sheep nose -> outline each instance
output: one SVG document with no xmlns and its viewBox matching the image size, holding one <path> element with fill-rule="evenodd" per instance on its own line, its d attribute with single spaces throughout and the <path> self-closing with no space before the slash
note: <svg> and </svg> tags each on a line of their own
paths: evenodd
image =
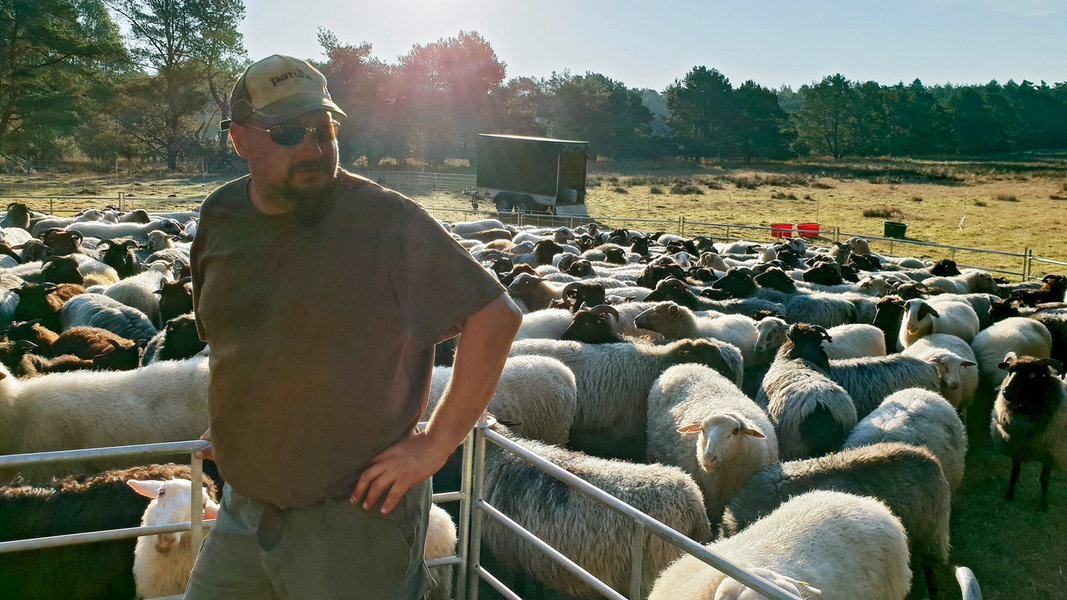
<svg viewBox="0 0 1067 600">
<path fill-rule="evenodd" d="M 709 472 L 714 471 L 718 458 L 715 456 L 704 456 L 703 461 L 703 466 L 705 470 Z"/>
<path fill-rule="evenodd" d="M 154 544 L 155 549 L 160 552 L 168 552 L 174 546 L 177 541 L 177 536 L 173 534 L 158 534 Z"/>
</svg>

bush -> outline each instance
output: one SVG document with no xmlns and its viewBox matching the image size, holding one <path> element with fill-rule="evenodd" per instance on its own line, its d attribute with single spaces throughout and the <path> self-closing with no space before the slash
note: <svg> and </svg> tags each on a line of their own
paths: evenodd
<svg viewBox="0 0 1067 600">
<path fill-rule="evenodd" d="M 881 208 L 863 209 L 863 217 L 873 218 L 877 218 L 895 220 L 902 220 L 904 216 L 900 209 L 894 208 L 883 207 Z"/>
<path fill-rule="evenodd" d="M 1004 202 L 1019 202 L 1020 200 L 1015 195 L 1009 194 L 998 194 L 995 198 L 996 200 Z"/>
<path fill-rule="evenodd" d="M 974 205 L 980 207 L 985 207 L 989 205 L 985 202 L 986 201 L 976 199 L 974 202 Z"/>
<path fill-rule="evenodd" d="M 651 186 L 650 189 L 650 194 L 656 195 L 660 195 L 664 193 L 662 189 L 663 188 L 661 188 L 657 186 Z"/>
<path fill-rule="evenodd" d="M 690 195 L 695 194 L 700 195 L 704 194 L 703 189 L 689 181 L 685 180 L 678 180 L 673 183 L 670 190 L 671 194 L 680 195 Z"/>
<path fill-rule="evenodd" d="M 771 195 L 771 199 L 786 200 L 796 200 L 798 199 L 796 195 L 792 193 L 786 193 L 779 191 L 774 191 Z"/>
<path fill-rule="evenodd" d="M 619 186 L 617 186 L 613 188 L 613 192 L 621 194 L 628 194 L 628 190 L 626 188 Z"/>
</svg>

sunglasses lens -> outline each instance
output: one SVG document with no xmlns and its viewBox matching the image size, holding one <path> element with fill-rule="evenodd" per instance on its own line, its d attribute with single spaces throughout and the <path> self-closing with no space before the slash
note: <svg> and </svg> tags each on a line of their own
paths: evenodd
<svg viewBox="0 0 1067 600">
<path fill-rule="evenodd" d="M 316 140 L 320 142 L 331 142 L 337 138 L 337 127 L 339 123 L 331 120 L 329 122 L 321 124 L 314 128 L 315 136 Z"/>
<path fill-rule="evenodd" d="M 294 146 L 300 143 L 305 137 L 307 130 L 306 128 L 298 126 L 281 125 L 269 128 L 271 138 L 274 143 L 284 146 Z"/>
</svg>

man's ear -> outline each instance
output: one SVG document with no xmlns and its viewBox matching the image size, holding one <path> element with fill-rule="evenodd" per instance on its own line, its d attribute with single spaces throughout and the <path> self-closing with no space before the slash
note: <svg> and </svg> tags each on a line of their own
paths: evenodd
<svg viewBox="0 0 1067 600">
<path fill-rule="evenodd" d="M 236 153 L 243 158 L 246 158 L 246 154 L 243 149 L 248 141 L 245 136 L 248 130 L 241 125 L 236 123 L 231 123 L 228 129 L 230 137 Z"/>
</svg>

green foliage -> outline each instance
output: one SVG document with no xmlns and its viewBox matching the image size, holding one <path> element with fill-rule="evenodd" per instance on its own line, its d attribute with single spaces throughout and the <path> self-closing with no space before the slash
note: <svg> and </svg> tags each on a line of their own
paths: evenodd
<svg viewBox="0 0 1067 600">
<path fill-rule="evenodd" d="M 83 111 L 92 111 L 91 99 L 96 85 L 109 78 L 102 74 L 119 68 L 125 57 L 118 32 L 99 0 L 5 0 L 0 6 L 0 154 L 12 153 L 29 157 L 54 158 L 61 149 L 62 140 L 81 123 Z"/>
<path fill-rule="evenodd" d="M 644 104 L 640 93 L 601 74 L 593 73 L 577 76 L 564 72 L 554 74 L 545 84 L 546 99 L 543 115 L 550 124 L 548 133 L 557 137 L 590 141 L 590 154 L 622 159 L 646 155 L 652 135 L 652 114 Z"/>
</svg>

